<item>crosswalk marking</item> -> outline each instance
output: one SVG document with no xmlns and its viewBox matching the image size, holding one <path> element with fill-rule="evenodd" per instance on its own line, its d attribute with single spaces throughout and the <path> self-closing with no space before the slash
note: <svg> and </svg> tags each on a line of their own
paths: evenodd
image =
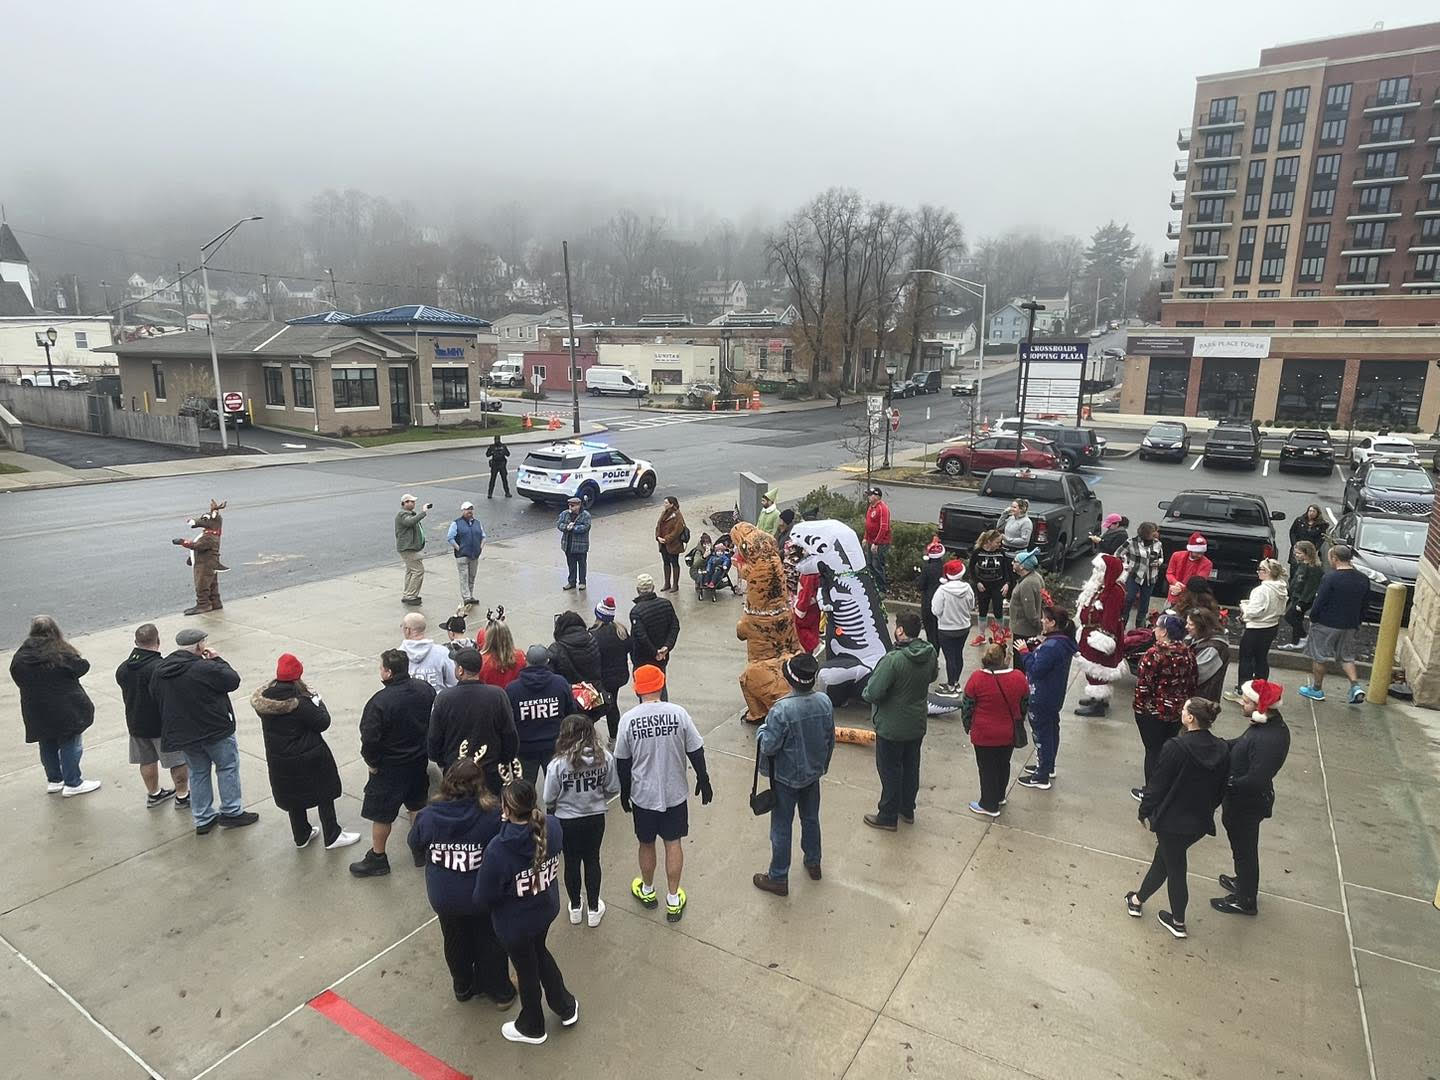
<svg viewBox="0 0 1440 1080">
<path fill-rule="evenodd" d="M 596 422 L 605 423 L 612 431 L 625 431 L 642 430 L 678 424 L 684 424 L 715 420 L 738 414 L 732 413 L 706 413 L 669 416 L 635 416 L 597 418 Z"/>
</svg>

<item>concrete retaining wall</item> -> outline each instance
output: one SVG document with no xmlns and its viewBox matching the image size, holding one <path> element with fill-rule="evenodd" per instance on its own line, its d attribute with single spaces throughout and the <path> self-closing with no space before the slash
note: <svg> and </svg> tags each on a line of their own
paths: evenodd
<svg viewBox="0 0 1440 1080">
<path fill-rule="evenodd" d="M 17 452 L 23 452 L 25 448 L 23 425 L 7 408 L 0 404 L 0 443 Z"/>
</svg>

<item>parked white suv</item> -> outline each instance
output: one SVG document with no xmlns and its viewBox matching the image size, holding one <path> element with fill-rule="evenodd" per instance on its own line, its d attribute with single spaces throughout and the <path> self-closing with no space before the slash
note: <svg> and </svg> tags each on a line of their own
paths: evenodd
<svg viewBox="0 0 1440 1080">
<path fill-rule="evenodd" d="M 1351 464 L 1357 469 L 1373 456 L 1419 464 L 1419 454 L 1417 448 L 1410 439 L 1398 436 L 1381 435 L 1372 437 L 1368 436 L 1359 440 L 1351 449 Z"/>
<path fill-rule="evenodd" d="M 653 494 L 658 479 L 650 462 L 631 458 L 622 452 L 602 443 L 566 439 L 538 447 L 527 453 L 516 474 L 516 492 L 538 504 L 549 502 L 566 502 L 570 496 L 578 496 L 585 507 L 590 508 L 601 495 L 631 493 L 644 498 Z"/>
<path fill-rule="evenodd" d="M 78 369 L 55 367 L 53 371 L 54 378 L 53 387 L 67 389 L 88 383 L 88 377 Z M 52 387 L 50 368 L 42 368 L 21 377 L 20 384 L 24 386 L 45 387 Z"/>
</svg>

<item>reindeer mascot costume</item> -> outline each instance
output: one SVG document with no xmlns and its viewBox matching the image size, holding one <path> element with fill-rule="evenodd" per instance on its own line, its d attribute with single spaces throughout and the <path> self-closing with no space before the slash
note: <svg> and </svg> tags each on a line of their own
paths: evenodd
<svg viewBox="0 0 1440 1080">
<path fill-rule="evenodd" d="M 1080 592 L 1077 602 L 1079 626 L 1076 639 L 1079 646 L 1077 663 L 1087 680 L 1086 695 L 1074 711 L 1080 716 L 1104 716 L 1108 714 L 1112 685 L 1122 674 L 1125 603 L 1122 560 L 1112 555 L 1100 554 L 1094 558 L 1092 575 Z"/>
<path fill-rule="evenodd" d="M 193 579 L 196 595 L 196 604 L 184 612 L 186 616 L 221 610 L 222 606 L 218 583 L 218 573 L 226 568 L 220 563 L 220 550 L 222 526 L 221 510 L 225 508 L 226 502 L 217 502 L 211 499 L 209 511 L 186 522 L 192 528 L 202 530 L 198 536 L 192 539 L 174 538 L 171 543 L 185 548 L 191 553 L 187 561 L 193 568 Z"/>
</svg>

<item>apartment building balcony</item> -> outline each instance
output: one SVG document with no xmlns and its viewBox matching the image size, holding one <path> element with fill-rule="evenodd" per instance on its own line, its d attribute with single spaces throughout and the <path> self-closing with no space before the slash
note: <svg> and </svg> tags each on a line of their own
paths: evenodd
<svg viewBox="0 0 1440 1080">
<path fill-rule="evenodd" d="M 1161 279 L 1159 283 L 1159 294 L 1162 299 L 1172 299 L 1174 294 L 1173 279 Z"/>
<path fill-rule="evenodd" d="M 1399 219 L 1403 212 L 1403 199 L 1392 199 L 1386 203 L 1378 204 L 1351 203 L 1347 210 L 1346 221 L 1351 222 L 1389 220 Z"/>
<path fill-rule="evenodd" d="M 1178 257 L 1176 250 L 1166 250 L 1162 256 L 1162 266 L 1166 269 L 1175 269 L 1177 265 Z"/>
<path fill-rule="evenodd" d="M 1200 147 L 1193 157 L 1209 164 L 1236 162 L 1241 160 L 1241 145 L 1233 142 L 1229 147 Z"/>
<path fill-rule="evenodd" d="M 1357 145 L 1357 150 L 1366 151 L 1403 148 L 1414 145 L 1416 139 L 1414 127 L 1406 125 L 1397 133 L 1386 137 L 1362 142 Z"/>
<path fill-rule="evenodd" d="M 1226 280 L 1224 276 L 1219 276 L 1211 278 L 1207 277 L 1181 282 L 1178 287 L 1180 292 L 1196 294 L 1211 294 L 1222 292 L 1226 286 Z"/>
<path fill-rule="evenodd" d="M 1182 151 L 1189 151 L 1191 142 L 1191 129 L 1187 127 L 1183 127 L 1178 129 L 1176 142 L 1177 148 Z"/>
<path fill-rule="evenodd" d="M 1230 253 L 1230 244 L 1216 245 L 1188 245 L 1184 250 L 1183 260 L 1188 263 L 1203 262 L 1216 262 L 1228 260 Z"/>
<path fill-rule="evenodd" d="M 1419 108 L 1421 104 L 1421 92 L 1414 87 L 1401 92 L 1386 94 L 1377 94 L 1366 97 L 1362 111 L 1363 115 L 1375 115 Z"/>
<path fill-rule="evenodd" d="M 1185 225 L 1187 229 L 1224 228 L 1232 227 L 1234 219 L 1234 213 L 1232 209 L 1227 211 L 1210 211 L 1203 214 L 1197 211 L 1190 216 Z M 1175 240 L 1179 237 L 1170 237 Z"/>
<path fill-rule="evenodd" d="M 1376 239 L 1352 239 L 1340 252 L 1342 257 L 1391 254 L 1397 250 L 1396 241 L 1391 237 Z"/>
<path fill-rule="evenodd" d="M 1440 150 L 1437 150 L 1435 157 L 1424 162 L 1421 167 L 1424 171 L 1421 177 L 1423 181 L 1427 181 L 1440 180 Z"/>
<path fill-rule="evenodd" d="M 1241 129 L 1245 126 L 1247 114 L 1245 109 L 1237 109 L 1231 112 L 1212 114 L 1207 111 L 1203 111 L 1197 114 L 1194 128 L 1195 132 L 1206 132 Z"/>
<path fill-rule="evenodd" d="M 1405 247 L 1408 254 L 1434 253 L 1440 253 L 1440 234 L 1428 236 L 1417 233 L 1410 237 Z"/>
<path fill-rule="evenodd" d="M 1167 224 L 1166 235 L 1167 239 L 1174 240 L 1178 240 L 1182 234 L 1180 222 L 1176 221 L 1171 221 Z"/>
<path fill-rule="evenodd" d="M 1405 280 L 1401 282 L 1401 288 L 1434 288 L 1440 285 L 1440 268 L 1433 267 L 1421 269 L 1412 267 L 1405 272 Z"/>
<path fill-rule="evenodd" d="M 1238 194 L 1238 180 L 1233 174 L 1217 178 L 1200 178 L 1191 187 L 1190 191 L 1191 197 L 1197 198 L 1206 197 L 1222 197 Z"/>
<path fill-rule="evenodd" d="M 1384 271 L 1342 272 L 1335 287 L 1337 291 L 1388 289 L 1390 285 L 1390 271 Z"/>
<path fill-rule="evenodd" d="M 1356 186 L 1370 186 L 1403 183 L 1409 181 L 1409 176 L 1399 170 L 1406 168 L 1403 164 L 1397 163 L 1393 169 L 1385 168 L 1379 168 L 1363 165 L 1357 167 L 1352 174 L 1352 184 Z"/>
<path fill-rule="evenodd" d="M 1184 189 L 1172 189 L 1170 196 L 1170 208 L 1177 211 L 1182 210 L 1185 202 L 1185 193 Z"/>
<path fill-rule="evenodd" d="M 1178 181 L 1184 181 L 1188 175 L 1189 165 L 1188 159 L 1178 159 L 1173 163 L 1172 172 L 1173 178 Z"/>
</svg>

